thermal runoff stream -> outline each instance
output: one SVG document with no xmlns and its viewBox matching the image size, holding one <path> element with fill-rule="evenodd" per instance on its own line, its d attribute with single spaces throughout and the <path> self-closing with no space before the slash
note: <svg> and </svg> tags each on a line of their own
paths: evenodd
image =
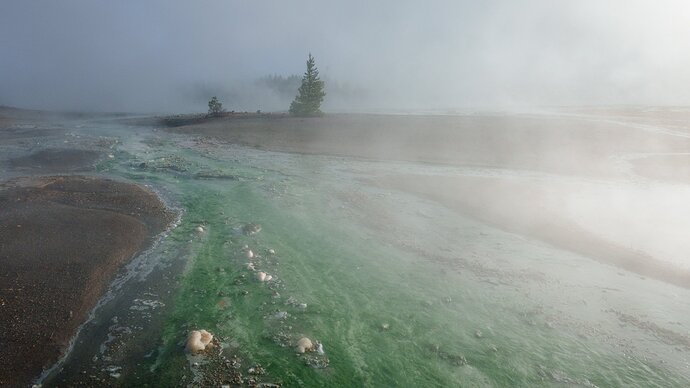
<svg viewBox="0 0 690 388">
<path fill-rule="evenodd" d="M 500 182 L 549 184 L 563 181 L 563 177 L 530 171 L 356 159 L 343 157 L 279 153 L 231 145 L 213 139 L 103 121 L 68 122 L 70 147 L 80 147 L 89 139 L 111 139 L 110 155 L 97 164 L 97 174 L 150 187 L 178 212 L 179 220 L 147 250 L 122 270 L 88 322 L 83 325 L 67 356 L 43 377 L 44 386 L 69 386 L 86 381 L 114 386 L 220 386 L 226 384 L 347 387 L 426 386 L 481 386 L 690 387 L 690 290 L 626 270 L 497 225 L 444 204 L 435 191 L 407 190 L 407 184 L 420 183 L 419 177 L 490 179 Z M 185 343 L 191 330 L 206 330 L 214 336 L 211 349 L 195 355 L 185 351 Z M 610 187 L 595 181 L 582 182 L 594 191 Z M 312 342 L 302 354 L 297 344 L 304 337 Z"/>
</svg>

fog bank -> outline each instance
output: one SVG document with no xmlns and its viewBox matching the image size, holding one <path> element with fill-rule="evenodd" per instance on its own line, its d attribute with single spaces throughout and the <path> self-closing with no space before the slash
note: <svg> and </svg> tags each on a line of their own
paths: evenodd
<svg viewBox="0 0 690 388">
<path fill-rule="evenodd" d="M 256 82 L 269 75 L 301 75 L 308 52 L 313 53 L 328 88 L 325 110 L 492 108 L 550 105 L 641 104 L 690 104 L 690 28 L 690 6 L 684 1 L 598 1 L 556 2 L 542 0 L 473 2 L 459 1 L 402 2 L 389 0 L 376 2 L 260 1 L 216 1 L 194 2 L 164 1 L 27 1 L 11 0 L 0 3 L 0 104 L 47 109 L 174 112 L 205 109 L 206 94 L 217 93 L 231 110 L 285 110 L 290 99 Z"/>
</svg>

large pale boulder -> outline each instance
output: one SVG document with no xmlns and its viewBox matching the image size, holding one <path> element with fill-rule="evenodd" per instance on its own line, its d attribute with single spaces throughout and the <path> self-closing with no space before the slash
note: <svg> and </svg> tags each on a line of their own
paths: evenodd
<svg viewBox="0 0 690 388">
<path fill-rule="evenodd" d="M 305 337 L 301 337 L 297 342 L 296 349 L 298 353 L 304 353 L 313 350 L 314 346 L 312 342 L 309 338 Z"/>
<path fill-rule="evenodd" d="M 212 346 L 213 335 L 205 330 L 193 330 L 188 334 L 185 350 L 190 353 L 196 353 L 200 352 L 204 350 L 208 347 Z"/>
</svg>

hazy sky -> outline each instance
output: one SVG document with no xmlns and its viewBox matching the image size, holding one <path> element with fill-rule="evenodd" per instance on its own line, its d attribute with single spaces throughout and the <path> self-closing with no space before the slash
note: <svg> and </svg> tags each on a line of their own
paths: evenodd
<svg viewBox="0 0 690 388">
<path fill-rule="evenodd" d="M 312 51 L 323 76 L 366 92 L 366 99 L 330 101 L 330 109 L 362 108 L 362 100 L 371 108 L 495 108 L 536 105 L 619 104 L 690 104 L 690 1 L 577 0 L 441 1 L 289 1 L 285 0 L 161 1 L 126 0 L 108 1 L 3 0 L 0 4 L 0 104 L 40 108 L 121 111 L 167 111 L 199 109 L 202 104 L 189 98 L 189 89 L 199 85 L 249 93 L 249 80 L 269 74 L 302 74 L 307 53 Z"/>
</svg>

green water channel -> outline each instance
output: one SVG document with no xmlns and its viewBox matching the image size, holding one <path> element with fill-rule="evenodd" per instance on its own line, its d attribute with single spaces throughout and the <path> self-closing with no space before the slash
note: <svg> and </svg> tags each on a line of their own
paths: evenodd
<svg viewBox="0 0 690 388">
<path fill-rule="evenodd" d="M 187 263 L 165 321 L 160 345 L 149 358 L 134 361 L 140 366 L 136 381 L 121 376 L 118 385 L 169 386 L 192 383 L 204 372 L 203 357 L 190 359 L 181 345 L 190 329 L 206 329 L 222 340 L 223 355 L 242 359 L 241 372 L 258 363 L 267 371 L 256 380 L 289 386 L 370 387 L 463 386 L 471 387 L 514 386 L 689 387 L 688 349 L 641 324 L 625 324 L 613 310 L 647 318 L 639 322 L 678 322 L 677 332 L 686 333 L 688 305 L 672 301 L 670 295 L 682 301 L 687 292 L 595 263 L 594 261 L 469 220 L 438 205 L 403 193 L 389 192 L 368 185 L 359 178 L 369 178 L 384 170 L 397 171 L 407 166 L 314 156 L 284 155 L 217 144 L 198 143 L 182 136 L 151 135 L 142 129 L 140 137 L 122 138 L 111 159 L 99 164 L 99 171 L 133 181 L 142 181 L 164 189 L 185 210 L 180 224 L 162 243 L 168 252 L 188 251 Z M 294 345 L 302 335 L 322 343 L 325 355 L 297 355 Z M 255 268 L 273 276 L 270 282 L 259 282 L 248 268 L 245 245 L 255 253 Z M 263 227 L 255 236 L 242 233 L 243 224 L 257 223 Z"/>
</svg>

